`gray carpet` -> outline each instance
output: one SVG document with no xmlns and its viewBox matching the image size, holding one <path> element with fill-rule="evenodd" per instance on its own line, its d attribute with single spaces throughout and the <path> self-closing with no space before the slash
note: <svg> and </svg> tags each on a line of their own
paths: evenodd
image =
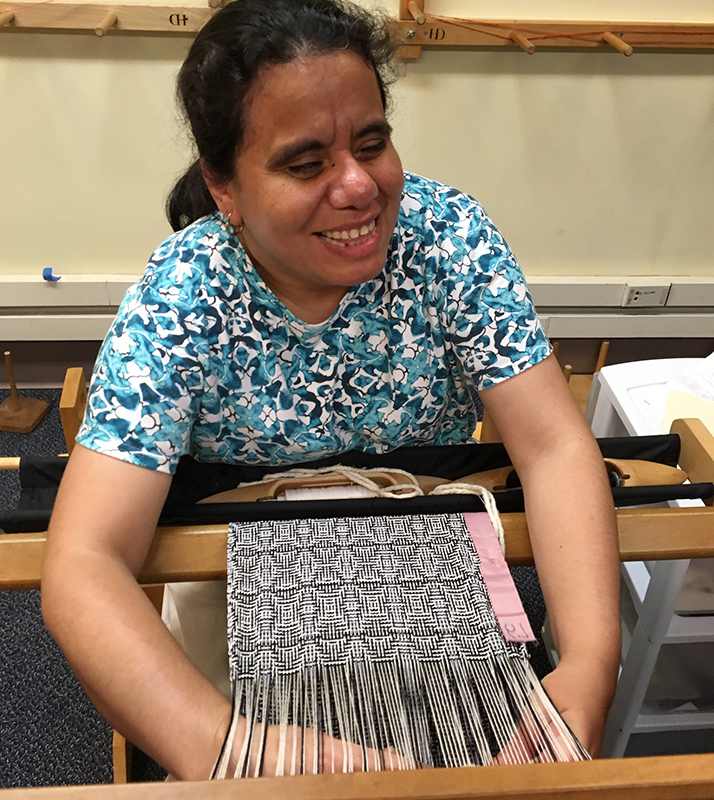
<svg viewBox="0 0 714 800">
<path fill-rule="evenodd" d="M 7 591 L 0 594 L 0 788 L 107 783 L 113 781 L 111 729 L 92 705 L 42 621 L 39 591 Z M 67 452 L 58 411 L 60 390 L 28 390 L 20 393 L 48 401 L 50 408 L 48 414 L 30 434 L 0 433 L 0 457 L 24 455 L 44 456 Z M 11 509 L 16 507 L 20 490 L 19 475 L 14 471 L 0 471 L 0 508 Z M 162 780 L 166 773 L 141 752 L 135 750 L 132 780 Z"/>
<path fill-rule="evenodd" d="M 39 591 L 0 592 L 0 788 L 104 783 L 112 781 L 112 733 L 110 727 L 95 710 L 42 622 Z M 50 412 L 31 434 L 0 433 L 0 456 L 37 455 L 55 455 L 66 450 L 58 412 L 60 390 L 35 390 L 23 393 L 46 400 L 50 405 Z M 534 631 L 538 632 L 542 627 L 545 611 L 536 573 L 533 568 L 520 568 L 512 571 Z M 135 749 L 131 780 L 162 780 L 166 772 L 140 751 Z M 19 496 L 19 479 L 16 472 L 0 471 L 0 508 L 15 509 Z M 551 669 L 541 641 L 531 647 L 531 661 L 541 677 Z"/>
</svg>

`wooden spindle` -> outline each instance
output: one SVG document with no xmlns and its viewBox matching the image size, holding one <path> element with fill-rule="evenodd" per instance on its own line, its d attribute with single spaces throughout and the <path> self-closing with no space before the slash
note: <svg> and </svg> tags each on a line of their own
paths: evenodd
<svg viewBox="0 0 714 800">
<path fill-rule="evenodd" d="M 569 383 L 571 378 L 573 368 L 571 364 L 566 364 L 563 368 L 563 375 L 567 383 Z"/>
<path fill-rule="evenodd" d="M 0 27 L 8 25 L 12 22 L 15 17 L 15 13 L 12 11 L 8 11 L 0 13 Z"/>
<path fill-rule="evenodd" d="M 102 37 L 114 26 L 115 26 L 118 20 L 116 13 L 110 11 L 106 13 L 102 20 L 94 29 L 95 35 Z"/>
<path fill-rule="evenodd" d="M 422 25 L 426 23 L 426 17 L 416 1 L 417 0 L 409 0 L 407 7 L 413 18 L 416 20 L 417 24 Z"/>
<path fill-rule="evenodd" d="M 537 47 L 527 38 L 517 30 L 512 30 L 509 35 L 512 41 L 528 54 L 533 54 Z"/>
<path fill-rule="evenodd" d="M 624 55 L 627 56 L 631 56 L 634 48 L 621 38 L 609 31 L 602 34 L 602 40 Z"/>
<path fill-rule="evenodd" d="M 6 373 L 11 393 L 9 398 L 5 401 L 5 405 L 8 411 L 16 412 L 20 410 L 20 403 L 15 380 L 14 373 L 10 351 L 5 351 L 4 354 Z"/>
</svg>

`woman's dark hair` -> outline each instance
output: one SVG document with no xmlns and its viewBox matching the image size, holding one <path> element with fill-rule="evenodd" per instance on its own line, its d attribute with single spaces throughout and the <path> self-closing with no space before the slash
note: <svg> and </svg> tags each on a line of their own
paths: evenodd
<svg viewBox="0 0 714 800">
<path fill-rule="evenodd" d="M 177 85 L 178 99 L 206 169 L 220 182 L 227 182 L 234 177 L 235 160 L 243 144 L 246 126 L 246 98 L 261 69 L 269 66 L 286 63 L 300 57 L 349 50 L 374 69 L 385 111 L 388 106 L 387 86 L 394 80 L 393 57 L 394 51 L 385 20 L 343 0 L 233 0 L 211 18 L 198 34 L 179 73 Z M 167 214 L 174 231 L 217 209 L 206 185 L 197 160 L 176 183 L 167 201 Z"/>
</svg>

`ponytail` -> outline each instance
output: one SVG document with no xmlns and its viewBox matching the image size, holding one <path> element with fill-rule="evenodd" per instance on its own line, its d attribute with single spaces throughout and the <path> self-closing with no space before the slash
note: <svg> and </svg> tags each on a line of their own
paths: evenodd
<svg viewBox="0 0 714 800">
<path fill-rule="evenodd" d="M 169 221 L 174 231 L 179 231 L 198 219 L 215 211 L 217 207 L 205 183 L 199 160 L 196 160 L 178 180 L 171 191 L 166 202 L 166 213 Z"/>
</svg>

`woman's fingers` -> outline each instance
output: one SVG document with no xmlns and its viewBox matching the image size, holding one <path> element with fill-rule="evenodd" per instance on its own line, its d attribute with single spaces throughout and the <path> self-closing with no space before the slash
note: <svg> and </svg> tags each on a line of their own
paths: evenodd
<svg viewBox="0 0 714 800">
<path fill-rule="evenodd" d="M 409 769 L 424 765 L 402 757 L 393 747 L 382 750 L 363 747 L 354 743 L 332 737 L 311 728 L 305 729 L 295 726 L 281 727 L 277 725 L 272 725 L 266 730 L 264 748 L 250 748 L 248 775 L 276 776 L 283 775 L 372 771 Z M 261 725 L 256 725 L 251 739 L 255 742 L 261 742 Z"/>
<path fill-rule="evenodd" d="M 496 764 L 515 764 L 578 760 L 579 754 L 573 742 L 573 737 L 558 717 L 552 716 L 559 713 L 554 709 L 550 709 L 536 691 L 530 694 L 529 706 L 524 707 L 519 723 L 508 742 L 494 758 Z"/>
</svg>

